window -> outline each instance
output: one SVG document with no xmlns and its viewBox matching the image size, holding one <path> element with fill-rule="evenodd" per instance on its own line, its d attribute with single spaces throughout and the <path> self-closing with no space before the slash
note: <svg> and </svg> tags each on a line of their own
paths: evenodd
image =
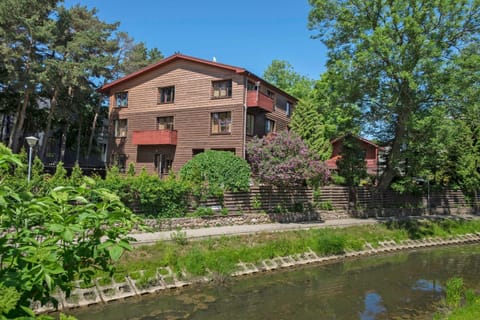
<svg viewBox="0 0 480 320">
<path fill-rule="evenodd" d="M 119 119 L 114 121 L 114 131 L 115 129 L 114 136 L 117 137 L 126 137 L 127 135 L 127 119 Z"/>
<path fill-rule="evenodd" d="M 169 116 L 165 117 L 158 117 L 157 120 L 157 129 L 160 130 L 174 130 L 174 117 L 172 116 Z"/>
<path fill-rule="evenodd" d="M 254 134 L 254 128 L 255 118 L 254 114 L 247 113 L 246 126 L 246 134 L 250 136 L 253 136 Z"/>
<path fill-rule="evenodd" d="M 167 87 L 159 88 L 159 98 L 158 102 L 159 104 L 172 103 L 174 102 L 175 91 L 175 87 L 174 86 L 171 86 Z"/>
<path fill-rule="evenodd" d="M 128 105 L 128 92 L 120 92 L 115 94 L 116 106 L 117 107 L 127 107 Z"/>
<path fill-rule="evenodd" d="M 227 134 L 231 132 L 231 112 L 217 112 L 211 114 L 211 133 L 214 134 Z"/>
<path fill-rule="evenodd" d="M 289 116 L 291 115 L 291 110 L 292 112 L 291 107 L 292 107 L 291 102 L 287 101 L 286 104 L 286 115 Z"/>
<path fill-rule="evenodd" d="M 126 154 L 119 154 L 115 153 L 113 154 L 112 155 L 112 165 L 117 166 L 120 172 L 124 173 L 126 168 L 126 164 L 127 156 Z"/>
<path fill-rule="evenodd" d="M 212 94 L 213 98 L 224 98 L 231 97 L 232 95 L 232 80 L 223 80 L 221 81 L 216 81 L 212 82 L 212 88 L 213 92 Z"/>
<path fill-rule="evenodd" d="M 270 119 L 266 119 L 265 126 L 265 133 L 267 134 L 273 132 L 275 132 L 275 121 L 274 121 Z"/>
<path fill-rule="evenodd" d="M 259 82 L 255 83 L 251 81 L 248 81 L 247 86 L 247 90 L 250 91 L 254 91 L 258 90 Z"/>
</svg>

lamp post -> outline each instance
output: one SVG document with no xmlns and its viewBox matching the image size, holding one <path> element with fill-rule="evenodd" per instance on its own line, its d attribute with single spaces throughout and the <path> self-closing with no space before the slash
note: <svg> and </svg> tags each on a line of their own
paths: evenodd
<svg viewBox="0 0 480 320">
<path fill-rule="evenodd" d="M 36 145 L 39 139 L 33 136 L 30 136 L 25 138 L 29 146 L 29 154 L 28 171 L 28 175 L 27 179 L 28 183 L 30 182 L 31 178 L 32 157 L 33 149 Z"/>
<path fill-rule="evenodd" d="M 427 185 L 427 214 L 430 214 L 430 185 L 429 180 L 428 178 L 424 179 L 425 178 L 419 178 L 415 177 L 414 180 L 415 181 L 418 183 L 422 183 L 422 184 L 426 183 Z"/>
</svg>

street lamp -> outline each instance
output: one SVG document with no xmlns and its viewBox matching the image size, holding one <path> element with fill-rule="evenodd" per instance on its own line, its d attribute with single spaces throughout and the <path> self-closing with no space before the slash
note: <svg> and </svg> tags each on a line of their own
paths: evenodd
<svg viewBox="0 0 480 320">
<path fill-rule="evenodd" d="M 28 175 L 27 180 L 29 184 L 31 177 L 32 158 L 32 153 L 33 149 L 36 145 L 39 139 L 33 136 L 30 136 L 25 138 L 29 146 L 29 154 L 28 171 Z"/>
</svg>

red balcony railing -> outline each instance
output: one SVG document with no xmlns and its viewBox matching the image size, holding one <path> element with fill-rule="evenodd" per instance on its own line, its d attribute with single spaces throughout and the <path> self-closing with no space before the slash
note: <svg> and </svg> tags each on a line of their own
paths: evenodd
<svg viewBox="0 0 480 320">
<path fill-rule="evenodd" d="M 167 130 L 158 130 L 138 131 L 134 131 L 133 134 L 132 143 L 135 145 L 177 145 L 177 130 L 171 130 L 165 129 Z"/>
<path fill-rule="evenodd" d="M 247 107 L 252 108 L 259 108 L 265 110 L 263 111 L 272 112 L 274 111 L 274 103 L 273 99 L 262 93 L 257 91 L 248 91 L 247 94 Z"/>
</svg>

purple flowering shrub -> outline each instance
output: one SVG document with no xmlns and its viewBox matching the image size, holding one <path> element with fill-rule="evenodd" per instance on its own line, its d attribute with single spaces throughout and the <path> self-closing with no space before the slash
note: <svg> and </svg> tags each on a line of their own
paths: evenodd
<svg viewBox="0 0 480 320">
<path fill-rule="evenodd" d="M 257 176 L 260 182 L 270 185 L 281 187 L 296 185 L 303 185 L 307 183 L 314 185 L 318 185 L 326 182 L 329 177 L 329 171 L 324 163 L 320 160 L 318 155 L 311 151 L 301 138 L 292 132 L 284 131 L 270 134 L 262 138 L 254 137 L 252 141 L 247 145 L 248 158 L 252 169 L 253 174 Z"/>
</svg>

